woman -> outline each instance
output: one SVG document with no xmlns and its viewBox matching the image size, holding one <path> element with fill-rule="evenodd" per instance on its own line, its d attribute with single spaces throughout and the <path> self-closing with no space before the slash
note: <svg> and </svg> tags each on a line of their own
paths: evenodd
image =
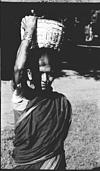
<svg viewBox="0 0 100 171">
<path fill-rule="evenodd" d="M 13 83 L 14 91 L 12 100 L 13 104 L 15 119 L 15 135 L 13 157 L 17 165 L 14 169 L 51 169 L 49 170 L 65 169 L 66 166 L 64 150 L 64 141 L 67 136 L 69 128 L 71 121 L 71 103 L 67 100 L 65 96 L 57 92 L 53 92 L 51 85 L 55 77 L 56 67 L 57 65 L 56 60 L 57 50 L 55 50 L 49 46 L 38 48 L 36 40 L 37 18 L 36 16 L 27 16 L 22 19 L 21 27 L 24 28 L 24 36 L 18 51 L 15 65 L 14 70 L 14 79 Z M 33 49 L 30 48 L 33 43 Z"/>
</svg>

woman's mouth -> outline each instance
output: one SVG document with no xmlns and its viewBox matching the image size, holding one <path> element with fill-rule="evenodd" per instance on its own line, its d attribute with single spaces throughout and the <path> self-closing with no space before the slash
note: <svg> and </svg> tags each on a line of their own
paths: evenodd
<svg viewBox="0 0 100 171">
<path fill-rule="evenodd" d="M 48 84 L 46 83 L 41 83 L 41 87 L 43 88 L 47 88 Z"/>
<path fill-rule="evenodd" d="M 41 84 L 42 87 L 47 87 L 47 84 Z"/>
</svg>

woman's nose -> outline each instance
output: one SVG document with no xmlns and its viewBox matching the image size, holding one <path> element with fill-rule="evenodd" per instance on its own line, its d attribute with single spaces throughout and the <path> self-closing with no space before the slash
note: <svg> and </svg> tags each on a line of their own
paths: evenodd
<svg viewBox="0 0 100 171">
<path fill-rule="evenodd" d="M 45 82 L 47 81 L 47 75 L 48 74 L 44 73 L 42 75 L 42 81 Z"/>
</svg>

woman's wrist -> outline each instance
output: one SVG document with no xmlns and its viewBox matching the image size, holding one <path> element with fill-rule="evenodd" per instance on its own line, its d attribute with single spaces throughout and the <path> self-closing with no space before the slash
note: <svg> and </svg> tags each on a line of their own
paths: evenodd
<svg viewBox="0 0 100 171">
<path fill-rule="evenodd" d="M 23 38 L 23 40 L 30 40 L 31 42 L 32 38 L 32 33 L 30 33 L 27 31 L 25 31 Z"/>
<path fill-rule="evenodd" d="M 27 29 L 24 34 L 22 41 L 27 42 L 25 43 L 28 47 L 29 44 L 31 48 L 34 48 L 38 46 L 37 43 L 36 38 L 37 37 L 33 36 L 33 31 L 30 27 L 30 29 Z"/>
<path fill-rule="evenodd" d="M 22 44 L 26 47 L 31 46 L 29 45 L 33 42 L 32 41 L 31 39 L 26 39 L 28 38 L 22 40 Z"/>
</svg>

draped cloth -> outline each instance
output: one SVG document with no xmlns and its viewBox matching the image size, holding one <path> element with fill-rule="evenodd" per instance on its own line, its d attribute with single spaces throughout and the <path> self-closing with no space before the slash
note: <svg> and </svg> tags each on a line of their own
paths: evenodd
<svg viewBox="0 0 100 171">
<path fill-rule="evenodd" d="M 69 127 L 71 120 L 71 107 L 70 103 L 66 98 L 65 96 L 59 93 L 55 92 L 52 92 L 48 93 L 44 93 L 36 95 L 35 95 L 33 99 L 29 100 L 22 98 L 17 97 L 14 93 L 13 100 L 13 105 L 15 116 L 15 135 L 13 157 L 15 161 L 18 166 L 15 168 L 28 169 L 58 169 L 64 167 L 65 167 L 64 143 L 64 141 L 67 136 Z"/>
</svg>

